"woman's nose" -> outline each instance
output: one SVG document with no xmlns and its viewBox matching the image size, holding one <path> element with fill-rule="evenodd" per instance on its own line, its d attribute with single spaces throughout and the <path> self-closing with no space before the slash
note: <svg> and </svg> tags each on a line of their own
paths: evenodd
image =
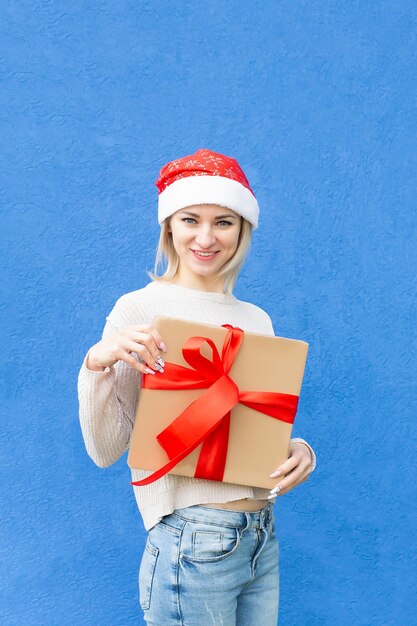
<svg viewBox="0 0 417 626">
<path fill-rule="evenodd" d="M 196 235 L 196 243 L 202 247 L 209 247 L 214 244 L 215 240 L 215 237 L 211 230 L 211 228 L 206 228 L 199 230 L 197 234 Z"/>
</svg>

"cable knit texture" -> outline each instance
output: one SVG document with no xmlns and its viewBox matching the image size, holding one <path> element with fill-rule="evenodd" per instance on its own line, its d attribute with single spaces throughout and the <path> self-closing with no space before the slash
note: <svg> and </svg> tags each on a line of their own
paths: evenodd
<svg viewBox="0 0 417 626">
<path fill-rule="evenodd" d="M 207 292 L 173 284 L 151 281 L 145 287 L 120 296 L 106 320 L 101 338 L 110 337 L 124 326 L 151 323 L 155 315 L 161 315 L 215 325 L 230 324 L 246 331 L 274 335 L 274 329 L 269 315 L 258 306 L 238 299 L 232 295 L 214 292 Z M 100 372 L 89 370 L 86 366 L 88 351 L 79 372 L 78 381 L 79 415 L 82 432 L 87 452 L 93 461 L 103 468 L 115 463 L 128 448 L 133 427 L 142 375 L 122 360 Z M 227 502 L 243 498 L 254 499 L 266 499 L 270 493 L 268 489 L 246 486 L 168 474 L 151 484 L 141 487 L 133 487 L 137 503 L 146 531 L 167 515 L 176 509 L 196 504 Z M 132 480 L 137 481 L 151 474 L 150 470 L 131 469 Z M 312 455 L 312 470 L 316 463 L 314 451 L 302 438 L 294 438 L 290 441 L 299 441 L 307 445 Z M 169 338 L 164 337 L 165 343 L 169 344 Z"/>
</svg>

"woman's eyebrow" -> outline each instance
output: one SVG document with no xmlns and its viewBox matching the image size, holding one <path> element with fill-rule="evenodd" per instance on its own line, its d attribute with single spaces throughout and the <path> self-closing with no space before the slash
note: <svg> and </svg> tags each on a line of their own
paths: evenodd
<svg viewBox="0 0 417 626">
<path fill-rule="evenodd" d="M 220 215 L 215 217 L 215 219 L 227 218 L 236 219 L 236 217 L 235 215 L 227 214 L 225 215 Z M 198 214 L 188 211 L 181 211 L 181 213 L 184 213 L 193 217 L 198 218 L 199 216 Z"/>
</svg>

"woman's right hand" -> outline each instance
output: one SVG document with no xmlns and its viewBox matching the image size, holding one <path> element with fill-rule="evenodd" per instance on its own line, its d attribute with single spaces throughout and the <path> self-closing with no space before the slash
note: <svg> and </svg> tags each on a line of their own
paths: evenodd
<svg viewBox="0 0 417 626">
<path fill-rule="evenodd" d="M 103 339 L 90 348 L 86 364 L 87 368 L 96 371 L 104 371 L 105 367 L 110 367 L 120 360 L 124 361 L 139 372 L 150 374 L 156 374 L 154 370 L 162 372 L 164 363 L 163 354 L 166 350 L 166 347 L 161 336 L 155 327 L 144 325 L 131 325 L 123 327 L 116 333 L 110 337 Z M 146 364 L 137 361 L 131 352 L 135 352 Z"/>
</svg>

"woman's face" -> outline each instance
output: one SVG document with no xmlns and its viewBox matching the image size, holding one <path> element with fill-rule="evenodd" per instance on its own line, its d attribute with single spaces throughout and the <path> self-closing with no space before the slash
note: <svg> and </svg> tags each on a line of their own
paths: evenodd
<svg viewBox="0 0 417 626">
<path fill-rule="evenodd" d="M 178 211 L 171 216 L 169 229 L 172 233 L 173 245 L 179 257 L 179 278 L 183 285 L 196 286 L 206 283 L 210 284 L 221 268 L 233 255 L 237 247 L 242 218 L 232 210 L 218 205 L 207 204 L 205 205 L 192 205 Z"/>
</svg>

